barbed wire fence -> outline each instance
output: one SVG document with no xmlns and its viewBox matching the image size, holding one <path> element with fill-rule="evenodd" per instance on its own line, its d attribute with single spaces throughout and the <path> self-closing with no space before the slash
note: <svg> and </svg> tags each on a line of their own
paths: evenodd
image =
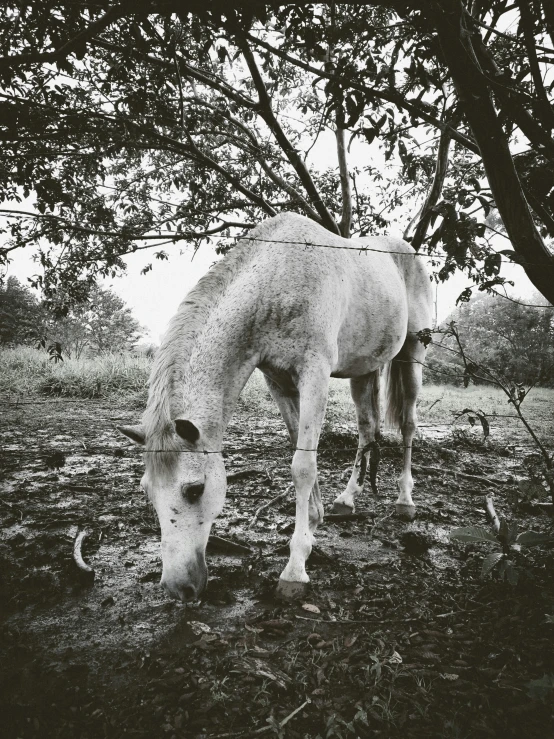
<svg viewBox="0 0 554 739">
<path fill-rule="evenodd" d="M 470 419 L 469 425 L 473 426 L 477 417 L 481 423 L 485 438 L 489 436 L 491 421 L 502 419 L 516 420 L 524 425 L 532 441 L 527 445 L 528 449 L 536 448 L 540 453 L 549 471 L 553 465 L 553 454 L 537 436 L 530 425 L 537 419 L 527 419 L 519 409 L 532 386 L 522 392 L 521 386 L 497 376 L 478 362 L 470 359 L 451 323 L 449 335 L 455 338 L 459 347 L 458 351 L 431 339 L 434 333 L 449 333 L 443 329 L 427 329 L 420 333 L 419 339 L 425 344 L 439 348 L 457 356 L 463 361 L 464 374 L 422 364 L 427 372 L 445 377 L 452 381 L 461 381 L 467 387 L 470 380 L 491 384 L 503 390 L 517 412 L 512 414 L 485 413 L 479 409 L 475 410 L 467 408 L 454 413 L 454 418 L 448 423 L 438 423 L 418 424 L 419 428 L 453 428 L 464 415 Z M 135 457 L 142 451 L 135 447 L 89 447 L 82 441 L 79 446 L 69 449 L 47 444 L 33 445 L 32 449 L 14 449 L 4 445 L 0 449 L 0 456 L 22 459 L 40 459 L 58 453 L 65 455 Z M 344 250 L 362 255 L 368 252 L 399 255 L 408 258 L 418 258 L 452 260 L 448 255 L 378 249 L 365 244 L 357 246 L 334 244 L 320 244 L 309 241 L 289 241 L 240 236 L 235 241 L 249 241 L 283 245 L 304 249 L 321 248 Z M 15 408 L 40 405 L 98 403 L 107 399 L 100 397 L 93 398 L 69 397 L 60 398 L 0 400 L 0 406 Z M 517 300 L 486 286 L 485 291 L 523 306 L 539 309 L 554 310 L 554 306 L 528 303 Z M 336 447 L 323 443 L 319 449 L 320 454 L 355 452 L 359 449 L 358 445 Z M 259 448 L 253 450 L 252 446 L 236 447 L 230 446 L 228 450 L 218 450 L 214 453 L 222 453 L 227 457 L 233 455 L 255 453 L 259 455 Z M 290 445 L 272 446 L 272 452 L 282 452 L 281 459 L 287 459 L 295 451 Z M 505 264 L 517 264 L 523 268 L 524 264 L 519 261 L 500 257 L 499 262 Z M 548 481 L 554 498 L 554 477 Z M 390 450 L 401 449 L 402 445 L 390 446 Z M 167 454 L 168 450 L 148 450 L 154 453 L 159 451 Z M 400 362 L 412 360 L 392 360 Z M 180 450 L 182 454 L 190 450 Z M 432 405 L 440 401 L 439 397 Z M 519 447 L 525 448 L 520 442 Z"/>
</svg>

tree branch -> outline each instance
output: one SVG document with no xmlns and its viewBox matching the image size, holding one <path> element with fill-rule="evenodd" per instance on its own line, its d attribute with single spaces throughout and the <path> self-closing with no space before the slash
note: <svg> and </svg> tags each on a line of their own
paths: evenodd
<svg viewBox="0 0 554 739">
<path fill-rule="evenodd" d="M 261 146 L 252 130 L 242 122 L 230 114 L 228 110 L 223 110 L 197 97 L 193 98 L 188 98 L 197 104 L 206 107 L 229 122 L 234 126 L 243 132 L 251 143 L 253 148 L 252 152 L 256 157 L 260 165 L 266 174 L 276 185 L 290 196 L 293 200 L 298 202 L 311 219 L 317 221 L 319 220 L 319 216 L 304 197 L 291 185 L 284 179 L 278 175 L 266 160 Z"/>
<path fill-rule="evenodd" d="M 434 177 L 431 187 L 419 215 L 419 220 L 415 228 L 414 234 L 411 243 L 412 247 L 418 252 L 424 240 L 433 215 L 432 209 L 438 202 L 441 195 L 448 166 L 449 160 L 449 152 L 452 139 L 449 129 L 445 128 L 441 132 L 437 154 Z M 409 234 L 404 234 L 405 239 Z"/>
<path fill-rule="evenodd" d="M 20 54 L 4 57 L 0 57 L 0 70 L 16 66 L 20 66 L 31 64 L 60 61 L 84 45 L 96 35 L 105 29 L 113 22 L 122 18 L 129 9 L 130 3 L 124 0 L 118 6 L 110 8 L 105 14 L 56 50 L 51 52 L 38 52 L 26 54 Z"/>
<path fill-rule="evenodd" d="M 491 100 L 487 82 L 478 63 L 471 42 L 472 36 L 466 26 L 466 12 L 460 0 L 433 0 L 429 19 L 436 27 L 443 56 L 449 69 L 467 120 L 479 147 L 484 166 L 495 202 L 508 234 L 524 268 L 531 281 L 550 302 L 554 302 L 554 281 L 552 277 L 553 259 L 536 228 L 518 178 L 506 138 Z"/>
<path fill-rule="evenodd" d="M 322 225 L 332 232 L 340 235 L 340 231 L 332 215 L 323 202 L 306 166 L 300 156 L 287 137 L 279 123 L 273 111 L 270 99 L 253 54 L 240 30 L 234 27 L 235 38 L 248 66 L 255 87 L 258 94 L 259 100 L 257 111 L 271 130 L 285 154 L 297 173 L 300 180 L 321 220 Z"/>
<path fill-rule="evenodd" d="M 453 139 L 472 152 L 479 155 L 479 149 L 476 144 L 457 130 L 452 128 L 446 123 L 439 120 L 424 110 L 419 101 L 404 99 L 401 94 L 366 86 L 324 71 L 286 53 L 257 38 L 251 34 L 247 34 L 247 38 L 255 44 L 264 49 L 319 78 L 337 81 L 354 90 L 358 90 L 367 95 L 390 102 L 405 110 L 415 117 L 420 119 L 439 130 L 448 128 Z"/>
<path fill-rule="evenodd" d="M 526 0 L 518 0 L 518 5 L 520 12 L 521 25 L 523 32 L 525 45 L 529 56 L 529 64 L 537 97 L 539 102 L 539 106 L 550 128 L 554 128 L 554 113 L 545 89 L 537 56 L 533 31 L 533 20 L 530 7 Z"/>
<path fill-rule="evenodd" d="M 337 150 L 342 198 L 342 211 L 341 220 L 339 225 L 341 235 L 345 238 L 350 238 L 351 233 L 352 211 L 352 196 L 350 179 L 346 157 L 345 129 L 337 123 L 335 134 L 337 145 Z"/>
</svg>

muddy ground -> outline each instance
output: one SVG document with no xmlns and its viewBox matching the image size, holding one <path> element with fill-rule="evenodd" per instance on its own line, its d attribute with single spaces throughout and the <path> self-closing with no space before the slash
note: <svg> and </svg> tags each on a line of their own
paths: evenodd
<svg viewBox="0 0 554 739">
<path fill-rule="evenodd" d="M 290 455 L 282 423 L 239 412 L 227 434 L 227 468 L 232 473 L 226 507 L 212 533 L 249 549 L 235 553 L 224 540 L 211 547 L 209 588 L 199 605 L 184 607 L 166 597 L 158 585 L 161 569 L 157 523 L 140 489 L 141 454 L 115 432 L 115 424 L 135 421 L 139 410 L 102 402 L 27 403 L 2 408 L 2 480 L 0 489 L 2 618 L 0 636 L 0 710 L 3 737 L 169 737 L 207 738 L 241 736 L 310 737 L 553 737 L 554 683 L 554 549 L 537 547 L 519 555 L 521 575 L 516 586 L 479 575 L 483 557 L 491 547 L 450 542 L 448 532 L 454 526 L 486 525 L 482 502 L 485 492 L 494 492 L 498 513 L 518 522 L 522 530 L 551 531 L 547 506 L 518 501 L 516 480 L 525 474 L 526 449 L 505 446 L 499 438 L 485 443 L 475 430 L 421 437 L 415 449 L 417 521 L 407 525 L 391 515 L 401 452 L 397 438 L 385 440 L 378 498 L 366 492 L 357 510 L 368 515 L 347 521 L 327 519 L 317 534 L 318 547 L 308 563 L 312 589 L 300 603 L 284 604 L 274 599 L 274 586 L 286 560 L 286 546 L 292 530 L 293 497 L 282 497 L 253 520 L 258 508 L 288 488 Z M 325 432 L 319 454 L 320 482 L 327 507 L 345 485 L 354 452 L 340 450 L 357 444 L 350 427 Z M 82 528 L 90 531 L 82 552 L 97 574 L 93 585 L 82 582 L 72 559 L 73 540 Z"/>
</svg>

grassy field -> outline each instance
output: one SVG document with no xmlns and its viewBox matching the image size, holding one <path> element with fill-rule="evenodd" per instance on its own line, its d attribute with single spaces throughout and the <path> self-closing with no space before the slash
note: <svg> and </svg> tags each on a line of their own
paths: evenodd
<svg viewBox="0 0 554 739">
<path fill-rule="evenodd" d="M 502 391 L 494 387 L 480 386 L 471 386 L 467 388 L 428 384 L 423 387 L 418 404 L 418 417 L 420 426 L 453 424 L 453 429 L 468 425 L 467 416 L 454 423 L 456 415 L 467 408 L 476 411 L 481 411 L 489 417 L 492 429 L 500 429 L 504 432 L 514 430 L 517 436 L 527 435 L 520 420 L 514 417 L 515 412 Z M 545 439 L 554 438 L 554 389 L 544 388 L 534 388 L 526 399 L 522 408 L 526 418 L 536 432 Z M 332 379 L 330 385 L 329 398 L 326 416 L 325 428 L 346 426 L 350 429 L 355 429 L 355 413 L 348 381 Z M 244 411 L 272 417 L 278 417 L 278 410 L 265 386 L 261 373 L 255 372 L 242 393 L 240 404 Z"/>
<path fill-rule="evenodd" d="M 0 397 L 9 400 L 33 397 L 102 398 L 116 398 L 140 407 L 146 402 L 148 378 L 152 361 L 146 357 L 118 354 L 108 354 L 94 358 L 68 359 L 56 364 L 42 351 L 28 347 L 0 350 Z M 424 386 L 418 405 L 420 425 L 441 425 L 453 423 L 456 414 L 467 408 L 492 416 L 491 426 L 507 430 L 514 428 L 519 436 L 524 430 L 520 421 L 514 417 L 514 410 L 501 390 L 483 385 L 466 388 L 429 384 Z M 523 407 L 526 417 L 536 431 L 545 439 L 554 437 L 554 389 L 534 388 L 526 399 Z M 343 425 L 354 428 L 355 418 L 348 381 L 332 379 L 325 425 L 327 429 Z M 271 418 L 278 417 L 278 411 L 265 385 L 261 373 L 255 372 L 242 393 L 238 408 L 243 412 Z M 467 419 L 462 419 L 460 423 L 467 426 Z"/>
<path fill-rule="evenodd" d="M 147 384 L 151 361 L 145 357 L 120 354 L 108 354 L 92 358 L 70 359 L 66 358 L 63 362 L 55 363 L 50 359 L 46 352 L 29 347 L 0 350 L 0 395 L 7 399 L 34 396 L 48 396 L 94 398 L 107 397 L 114 395 L 121 397 L 143 395 L 146 401 Z"/>
</svg>

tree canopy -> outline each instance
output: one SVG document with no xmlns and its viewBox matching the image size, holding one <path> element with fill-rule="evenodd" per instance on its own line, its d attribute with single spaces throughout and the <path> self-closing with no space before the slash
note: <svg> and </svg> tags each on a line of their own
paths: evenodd
<svg viewBox="0 0 554 739">
<path fill-rule="evenodd" d="M 32 291 L 17 280 L 14 276 L 10 276 L 0 288 L 0 345 L 27 345 L 42 346 L 54 356 L 59 355 L 78 358 L 85 352 L 98 353 L 127 351 L 132 349 L 144 331 L 122 299 L 110 290 L 93 285 L 86 299 L 75 305 L 63 316 L 47 302 L 39 301 Z"/>
<path fill-rule="evenodd" d="M 0 345 L 36 343 L 39 338 L 43 321 L 43 316 L 38 299 L 28 288 L 21 284 L 16 277 L 10 276 L 0 288 Z"/>
<path fill-rule="evenodd" d="M 525 305 L 504 300 L 494 295 L 482 295 L 470 303 L 460 305 L 448 320 L 454 320 L 468 360 L 491 371 L 498 377 L 506 378 L 508 384 L 519 383 L 527 387 L 537 385 L 552 387 L 554 383 L 554 317 L 551 312 L 537 310 L 532 303 Z M 431 349 L 426 362 L 432 372 L 428 376 L 431 382 L 462 384 L 464 376 L 464 367 L 455 339 L 448 334 Z M 487 374 L 476 369 L 476 377 L 487 377 Z M 539 303 L 541 297 L 537 295 L 534 302 Z"/>
<path fill-rule="evenodd" d="M 554 11 L 550 0 L 382 0 L 336 3 L 191 2 L 172 0 L 101 2 L 40 0 L 25 3 L 7 2 L 0 24 L 0 135 L 4 154 L 0 180 L 5 240 L 0 256 L 5 261 L 16 248 L 33 248 L 42 269 L 35 282 L 53 302 L 63 294 L 69 302 L 85 295 L 98 275 L 111 275 L 123 268 L 123 254 L 148 247 L 161 260 L 171 245 L 216 238 L 222 250 L 261 219 L 287 209 L 300 212 L 343 236 L 385 232 L 396 219 L 416 249 L 436 256 L 437 280 L 463 268 L 481 290 L 503 289 L 502 262 L 517 261 L 547 300 L 554 302 L 554 256 L 546 241 L 554 237 L 554 152 L 552 95 L 554 54 Z M 311 159 L 319 141 L 335 149 L 325 169 Z M 505 249 L 492 248 L 490 238 L 496 230 L 507 237 Z M 485 220 L 497 210 L 499 227 Z"/>
</svg>

